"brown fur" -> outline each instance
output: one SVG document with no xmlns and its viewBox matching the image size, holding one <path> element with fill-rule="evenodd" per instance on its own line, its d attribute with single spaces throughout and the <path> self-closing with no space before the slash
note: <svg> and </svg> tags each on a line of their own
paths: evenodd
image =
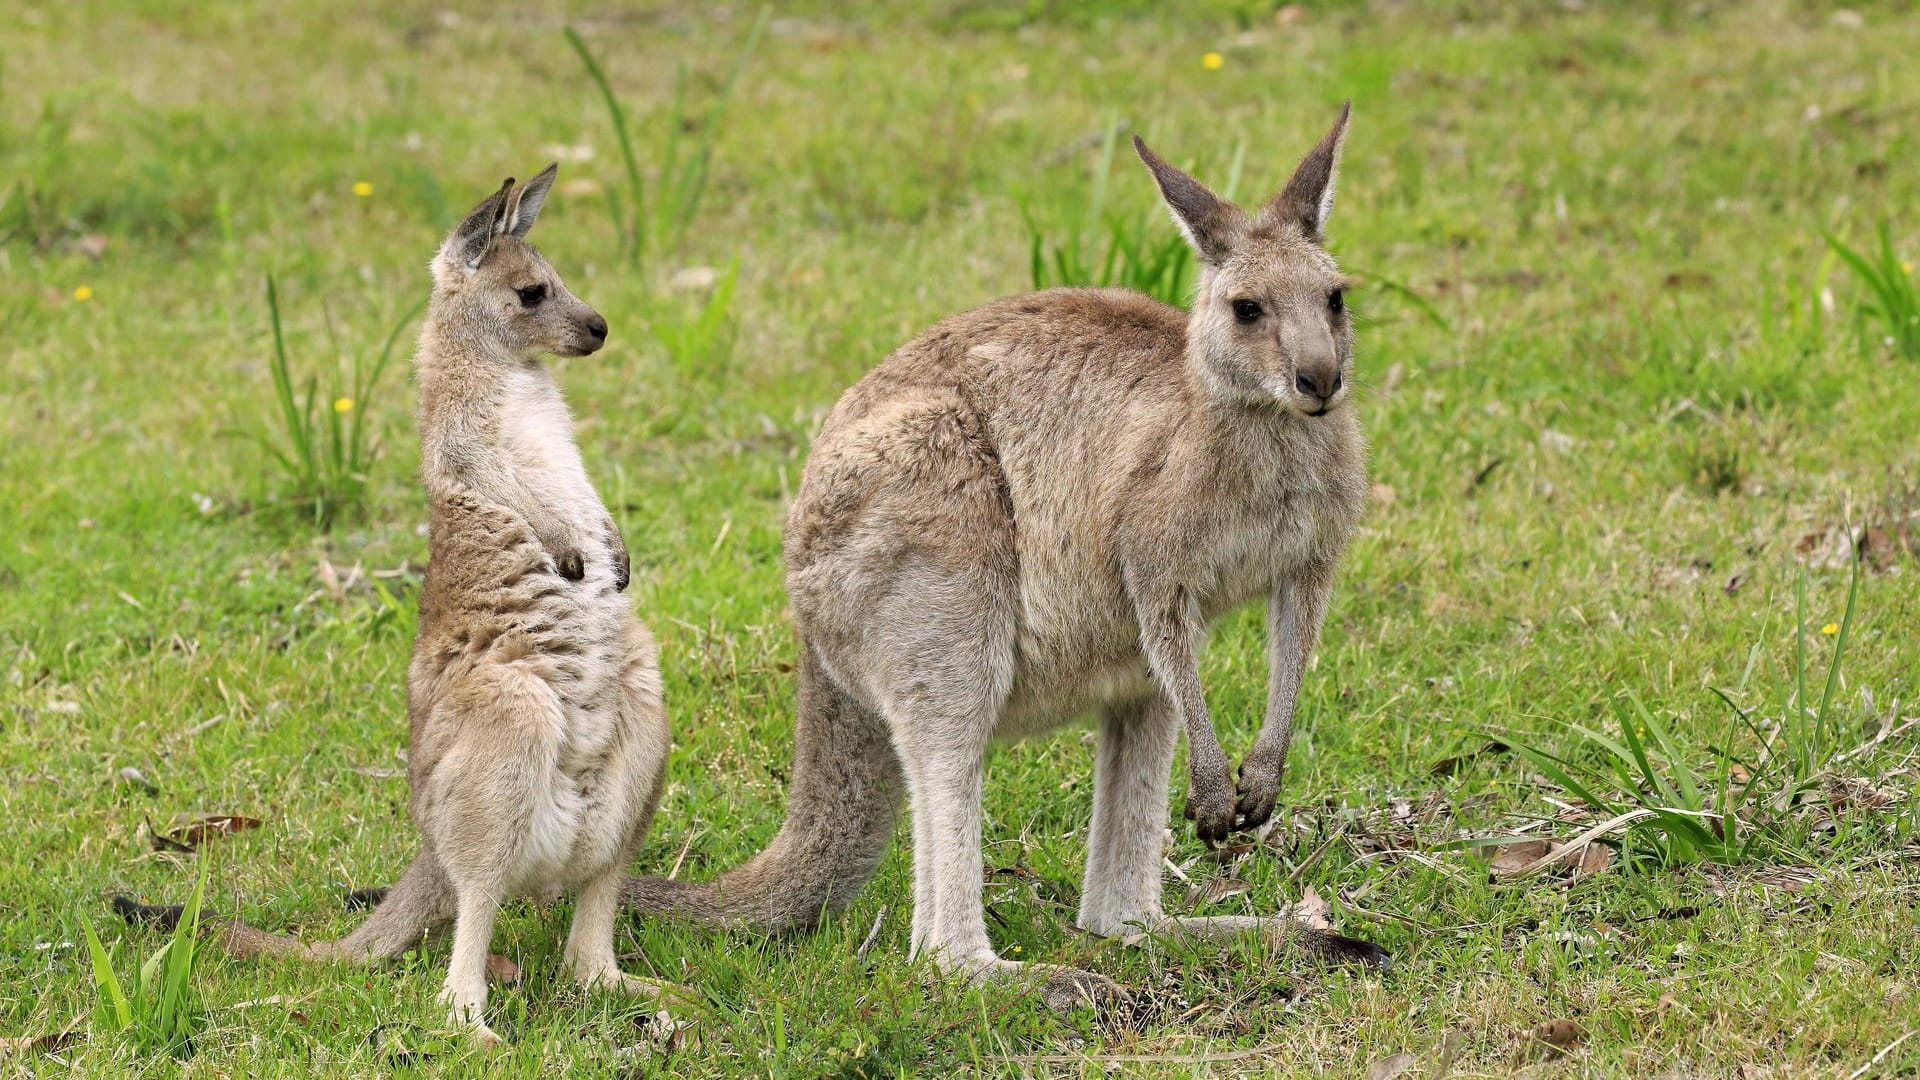
<svg viewBox="0 0 1920 1080">
<path fill-rule="evenodd" d="M 581 982 L 639 992 L 658 988 L 618 971 L 610 939 L 618 886 L 657 805 L 669 741 L 655 643 L 621 594 L 628 581 L 625 544 L 584 473 L 561 393 L 537 354 L 587 355 L 606 339 L 605 321 L 573 296 L 543 257 L 523 240 L 553 179 L 552 166 L 521 189 L 506 184 L 449 237 L 433 262 L 435 286 L 417 354 L 424 477 L 431 514 L 431 549 L 409 676 L 411 816 L 422 834 L 422 851 L 364 924 L 340 941 L 309 945 L 232 921 L 221 936 L 230 952 L 366 962 L 395 957 L 453 922 L 456 936 L 443 999 L 485 1041 L 496 1039 L 483 1020 L 485 959 L 497 907 L 509 897 L 580 891 L 565 957 Z"/>
<path fill-rule="evenodd" d="M 797 759 L 786 823 L 764 853 L 710 885 L 635 878 L 625 892 L 631 909 L 771 927 L 803 925 L 848 903 L 884 853 L 903 788 L 912 795 L 916 874 L 913 949 L 977 979 L 1017 974 L 988 944 L 981 907 L 980 800 L 985 745 L 1098 713 L 1102 733 L 1080 926 L 1105 935 L 1135 927 L 1217 934 L 1270 930 L 1324 954 L 1383 963 L 1378 949 L 1270 919 L 1170 920 L 1160 910 L 1158 863 L 1171 757 L 1182 727 L 1191 743 L 1188 812 L 1209 842 L 1266 822 L 1276 804 L 1300 679 L 1319 631 L 1337 562 L 1360 518 L 1366 493 L 1365 444 L 1350 402 L 1352 327 L 1332 295 L 1345 284 L 1320 242 L 1346 116 L 1260 214 L 1248 215 L 1139 147 L 1203 264 L 1192 315 L 1127 291 L 1064 289 L 1004 300 L 948 319 L 897 351 L 842 397 L 817 440 L 786 530 L 787 581 L 801 649 Z M 1235 783 L 1206 713 L 1195 657 L 1210 622 L 1256 598 L 1270 603 L 1272 681 L 1267 720 Z M 1097 976 L 1055 969 L 1048 984 L 1060 999 L 1112 989 Z"/>
</svg>

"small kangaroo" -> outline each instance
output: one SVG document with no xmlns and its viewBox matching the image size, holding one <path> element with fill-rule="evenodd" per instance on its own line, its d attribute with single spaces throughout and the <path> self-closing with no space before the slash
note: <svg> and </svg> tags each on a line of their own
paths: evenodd
<svg viewBox="0 0 1920 1080">
<path fill-rule="evenodd" d="M 489 1045 L 501 1041 L 485 1023 L 486 961 L 497 912 L 505 899 L 579 889 L 564 956 L 575 977 L 588 986 L 657 993 L 660 988 L 617 969 L 611 936 L 623 875 L 657 807 L 669 742 L 655 642 L 622 594 L 630 578 L 624 541 L 585 473 L 562 394 L 538 355 L 586 356 L 602 348 L 609 328 L 601 316 L 574 296 L 543 256 L 525 241 L 557 174 L 553 164 L 521 188 L 509 179 L 451 234 L 432 261 L 434 287 L 416 357 L 424 479 L 430 503 L 431 548 L 409 676 L 411 814 L 422 835 L 422 850 L 363 925 L 340 941 L 310 945 L 231 921 L 221 935 L 228 952 L 366 962 L 396 957 L 453 922 L 452 956 L 442 995 L 454 1019 Z M 116 901 L 129 917 L 173 913 Z"/>
<path fill-rule="evenodd" d="M 800 650 L 796 759 L 785 824 L 763 853 L 709 885 L 636 877 L 625 888 L 630 910 L 773 928 L 804 925 L 845 906 L 878 865 L 891 834 L 903 786 L 911 800 L 915 882 L 911 952 L 976 981 L 1019 977 L 1027 966 L 998 957 L 988 939 L 982 907 L 981 806 L 987 743 L 1046 730 L 1093 711 L 1101 731 L 1079 927 L 1104 936 L 1139 928 L 1219 936 L 1263 930 L 1327 957 L 1385 964 L 1381 949 L 1271 917 L 1168 918 L 1161 908 L 1161 848 L 1175 740 L 1185 730 L 1192 760 L 1187 812 L 1209 844 L 1268 821 L 1276 803 L 1302 677 L 1326 612 L 1336 564 L 1361 516 L 1367 491 L 1364 438 L 1351 406 L 1352 331 L 1343 279 L 1323 244 L 1348 110 L 1279 192 L 1255 214 L 1245 213 L 1134 141 L 1202 268 L 1191 316 L 1129 290 L 1058 289 L 1000 301 L 945 321 L 895 352 L 840 399 L 814 445 L 786 530 L 787 581 Z M 1206 709 L 1195 657 L 1212 620 L 1253 598 L 1269 604 L 1270 695 L 1263 729 L 1234 782 Z M 1118 991 L 1092 973 L 1044 966 L 1046 999 L 1057 1006 Z"/>
</svg>

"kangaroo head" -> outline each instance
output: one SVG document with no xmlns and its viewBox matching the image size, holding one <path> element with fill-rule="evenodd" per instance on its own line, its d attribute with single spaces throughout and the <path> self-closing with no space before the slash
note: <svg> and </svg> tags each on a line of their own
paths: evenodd
<svg viewBox="0 0 1920 1080">
<path fill-rule="evenodd" d="M 1135 148 L 1153 175 L 1174 219 L 1198 255 L 1202 273 L 1189 324 L 1189 352 L 1214 388 L 1243 403 L 1288 409 L 1309 416 L 1322 416 L 1348 400 L 1353 332 L 1343 299 L 1347 283 L 1324 246 L 1324 229 L 1332 207 L 1335 173 L 1350 114 L 1349 104 L 1334 127 L 1302 161 L 1284 187 L 1255 214 L 1249 214 L 1158 157 L 1136 135 Z"/>
<path fill-rule="evenodd" d="M 551 164 L 537 176 L 517 189 L 509 177 L 491 197 L 480 203 L 443 243 L 432 264 L 435 285 L 429 320 L 464 337 L 482 337 L 519 357 L 548 353 L 564 356 L 585 356 L 600 349 L 607 338 L 607 323 L 597 312 L 574 296 L 548 261 L 524 239 L 535 222 L 557 174 L 557 164 Z"/>
</svg>

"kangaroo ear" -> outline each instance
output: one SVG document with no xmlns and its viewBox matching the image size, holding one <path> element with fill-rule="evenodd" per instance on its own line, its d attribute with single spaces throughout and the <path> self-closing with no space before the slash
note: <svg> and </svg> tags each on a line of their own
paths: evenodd
<svg viewBox="0 0 1920 1080">
<path fill-rule="evenodd" d="M 1197 180 L 1161 159 L 1137 135 L 1132 139 L 1136 152 L 1153 175 L 1174 220 L 1203 262 L 1215 264 L 1224 259 L 1241 232 L 1242 214 L 1234 205 L 1217 196 Z"/>
<path fill-rule="evenodd" d="M 1303 159 L 1284 188 L 1262 210 L 1262 219 L 1295 224 L 1315 243 L 1323 243 L 1326 225 L 1332 210 L 1337 167 L 1351 112 L 1351 101 L 1344 104 L 1338 122 Z"/>
<path fill-rule="evenodd" d="M 557 175 L 557 162 L 553 162 L 526 184 L 511 193 L 507 201 L 502 227 L 504 232 L 523 239 L 533 226 Z"/>
<path fill-rule="evenodd" d="M 477 206 L 455 230 L 443 247 L 444 255 L 461 269 L 469 273 L 476 271 L 484 260 L 496 236 L 500 234 L 514 180 L 508 177 L 496 192 Z"/>
</svg>

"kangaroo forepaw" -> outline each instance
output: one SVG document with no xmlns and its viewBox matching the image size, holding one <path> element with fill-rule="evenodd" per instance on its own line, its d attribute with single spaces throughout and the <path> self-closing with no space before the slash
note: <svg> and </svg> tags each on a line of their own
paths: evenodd
<svg viewBox="0 0 1920 1080">
<path fill-rule="evenodd" d="M 551 553 L 556 571 L 560 576 L 570 581 L 580 581 L 585 575 L 585 559 L 578 550 L 570 548 L 562 548 Z"/>
<path fill-rule="evenodd" d="M 1249 758 L 1240 765 L 1238 772 L 1236 813 L 1238 830 L 1256 830 L 1270 820 L 1276 807 L 1281 786 L 1281 769 Z"/>
<path fill-rule="evenodd" d="M 1185 809 L 1186 818 L 1194 822 L 1196 835 L 1210 847 L 1226 841 L 1234 830 L 1236 819 L 1235 793 L 1231 783 L 1209 784 L 1203 785 L 1197 781 L 1190 786 Z"/>
</svg>

